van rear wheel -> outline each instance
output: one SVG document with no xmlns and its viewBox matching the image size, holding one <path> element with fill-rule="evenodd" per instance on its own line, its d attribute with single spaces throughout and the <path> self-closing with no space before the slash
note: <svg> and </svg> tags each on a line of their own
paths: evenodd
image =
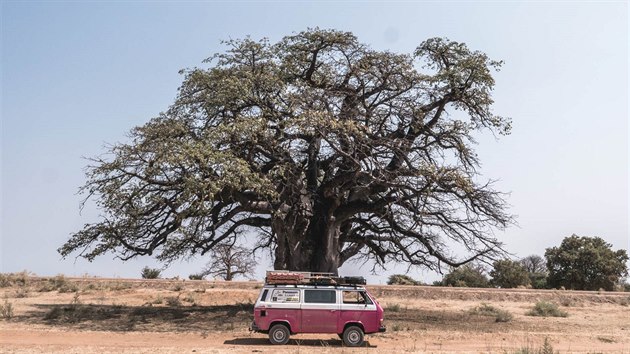
<svg viewBox="0 0 630 354">
<path fill-rule="evenodd" d="M 356 326 L 349 326 L 344 330 L 343 335 L 343 341 L 346 346 L 353 347 L 357 347 L 362 345 L 364 341 L 364 332 L 360 327 Z"/>
<path fill-rule="evenodd" d="M 289 330 L 286 325 L 280 324 L 274 324 L 269 331 L 269 339 L 272 344 L 277 345 L 283 345 L 288 343 L 290 334 Z"/>
</svg>

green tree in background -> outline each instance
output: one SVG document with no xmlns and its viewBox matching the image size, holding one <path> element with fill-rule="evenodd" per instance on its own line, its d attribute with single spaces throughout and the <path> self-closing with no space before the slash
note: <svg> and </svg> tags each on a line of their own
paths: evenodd
<svg viewBox="0 0 630 354">
<path fill-rule="evenodd" d="M 626 264 L 628 256 L 624 249 L 613 251 L 611 244 L 598 237 L 581 237 L 574 234 L 564 239 L 559 247 L 548 248 L 545 253 L 549 273 L 548 278 L 548 283 L 550 287 L 558 288 L 563 286 L 568 289 L 581 290 L 596 290 L 600 289 L 613 290 L 620 278 L 628 274 Z"/>
<path fill-rule="evenodd" d="M 183 70 L 184 79 L 174 104 L 161 115 L 131 130 L 129 142 L 111 146 L 104 158 L 94 158 L 81 191 L 94 200 L 104 216 L 101 221 L 85 225 L 58 250 L 64 257 L 76 252 L 89 260 L 111 251 L 124 261 L 140 255 L 152 255 L 164 262 L 208 253 L 220 244 L 244 238 L 255 249 L 272 248 L 275 269 L 334 272 L 350 258 L 371 259 L 382 266 L 391 261 L 437 269 L 443 265 L 458 266 L 476 259 L 502 255 L 501 244 L 493 235 L 493 230 L 505 228 L 513 220 L 505 211 L 504 196 L 479 176 L 473 138 L 481 131 L 508 135 L 511 121 L 492 113 L 493 72 L 502 64 L 463 44 L 439 38 L 426 39 L 410 55 L 374 50 L 346 31 L 312 29 L 285 37 L 276 43 L 247 39 L 226 41 L 229 49 L 206 60 L 209 67 Z M 454 255 L 452 247 L 463 250 Z"/>
<path fill-rule="evenodd" d="M 486 288 L 490 286 L 490 282 L 485 274 L 484 270 L 481 266 L 472 264 L 466 264 L 466 265 L 451 269 L 451 271 L 443 277 L 443 279 L 439 285 L 445 286 L 462 287 L 469 287 Z"/>
<path fill-rule="evenodd" d="M 520 260 L 521 263 L 528 273 L 528 274 L 532 288 L 537 289 L 543 289 L 547 288 L 547 278 L 548 272 L 545 259 L 538 255 L 530 255 Z"/>
<path fill-rule="evenodd" d="M 527 271 L 523 265 L 520 262 L 507 259 L 503 260 L 498 260 L 493 263 L 493 268 L 490 274 L 491 280 L 491 284 L 497 287 L 504 288 L 515 288 L 521 286 L 526 286 L 530 285 L 530 279 Z"/>
</svg>

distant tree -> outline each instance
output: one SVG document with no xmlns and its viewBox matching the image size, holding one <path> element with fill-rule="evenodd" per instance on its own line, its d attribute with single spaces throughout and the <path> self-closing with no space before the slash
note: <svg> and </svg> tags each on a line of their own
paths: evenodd
<svg viewBox="0 0 630 354">
<path fill-rule="evenodd" d="M 625 249 L 613 251 L 611 244 L 598 237 L 581 237 L 574 234 L 564 239 L 559 247 L 548 248 L 545 253 L 549 273 L 548 280 L 549 286 L 554 288 L 563 287 L 576 290 L 597 290 L 601 288 L 612 291 L 619 279 L 628 274 L 626 263 L 629 259 Z"/>
<path fill-rule="evenodd" d="M 407 275 L 401 274 L 394 274 L 389 276 L 387 283 L 389 285 L 419 285 L 423 284 L 419 281 L 416 281 L 416 280 Z"/>
<path fill-rule="evenodd" d="M 437 269 L 442 265 L 458 266 L 477 259 L 489 259 L 503 253 L 501 242 L 491 235 L 512 223 L 503 195 L 481 176 L 474 142 L 480 132 L 510 134 L 511 120 L 493 113 L 494 73 L 502 64 L 460 42 L 439 38 L 426 39 L 411 53 L 382 52 L 360 42 L 353 33 L 334 30 L 311 29 L 284 37 L 276 43 L 247 39 L 227 41 L 228 49 L 206 60 L 207 67 L 181 71 L 185 76 L 173 105 L 144 125 L 131 129 L 128 142 L 113 145 L 87 168 L 87 180 L 81 191 L 95 200 L 104 218 L 81 228 L 58 250 L 64 257 L 74 252 L 90 260 L 109 251 L 124 260 L 149 254 L 165 262 L 209 252 L 219 244 L 233 241 L 249 231 L 259 235 L 257 247 L 274 249 L 274 269 L 334 272 L 351 258 L 369 259 L 380 265 L 397 262 Z"/>
<path fill-rule="evenodd" d="M 146 265 L 141 271 L 141 277 L 144 279 L 156 279 L 160 278 L 161 274 L 161 270 L 156 268 L 150 268 Z"/>
<path fill-rule="evenodd" d="M 545 259 L 538 255 L 531 255 L 524 258 L 520 261 L 523 266 L 527 271 L 531 286 L 535 289 L 543 289 L 547 288 L 547 278 L 548 272 Z"/>
<path fill-rule="evenodd" d="M 256 264 L 253 254 L 251 250 L 243 247 L 229 244 L 221 244 L 212 249 L 212 259 L 201 273 L 202 278 L 209 275 L 213 277 L 221 278 L 227 281 L 231 281 L 237 276 L 249 277 L 253 275 Z"/>
<path fill-rule="evenodd" d="M 488 278 L 484 273 L 484 270 L 480 265 L 468 264 L 457 268 L 451 268 L 451 271 L 443 277 L 441 284 L 443 286 L 466 287 L 472 287 L 485 288 L 490 286 Z"/>
<path fill-rule="evenodd" d="M 547 273 L 546 262 L 544 258 L 538 255 L 530 255 L 523 258 L 520 262 L 525 269 L 528 273 Z"/>
<path fill-rule="evenodd" d="M 519 286 L 528 286 L 530 283 L 530 279 L 527 271 L 523 265 L 520 262 L 507 259 L 503 260 L 498 260 L 493 263 L 493 268 L 490 273 L 492 285 L 503 288 L 515 288 Z"/>
</svg>

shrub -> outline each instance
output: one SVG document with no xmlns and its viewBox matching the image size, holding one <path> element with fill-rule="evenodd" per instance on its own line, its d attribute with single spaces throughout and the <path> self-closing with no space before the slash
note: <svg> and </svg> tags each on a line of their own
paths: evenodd
<svg viewBox="0 0 630 354">
<path fill-rule="evenodd" d="M 190 279 L 188 280 L 203 280 L 204 276 L 203 274 L 190 274 L 188 278 Z"/>
<path fill-rule="evenodd" d="M 396 304 L 389 304 L 386 306 L 386 310 L 392 312 L 398 312 L 402 309 L 401 308 L 400 304 L 394 303 Z"/>
<path fill-rule="evenodd" d="M 530 285 L 530 281 L 528 273 L 523 265 L 519 262 L 506 259 L 504 260 L 498 260 L 493 263 L 493 270 L 489 273 L 492 278 L 491 283 L 495 286 L 502 288 L 515 288 L 521 286 L 526 286 Z"/>
<path fill-rule="evenodd" d="M 559 309 L 559 308 L 556 304 L 544 301 L 538 301 L 531 310 L 526 313 L 527 315 L 531 316 L 554 317 L 567 317 L 568 313 Z"/>
<path fill-rule="evenodd" d="M 166 300 L 166 304 L 171 307 L 177 307 L 182 305 L 180 299 L 177 297 L 166 297 L 165 300 Z"/>
<path fill-rule="evenodd" d="M 156 268 L 150 268 L 146 266 L 142 269 L 141 273 L 141 277 L 144 279 L 156 279 L 160 278 L 161 272 L 161 270 Z"/>
<path fill-rule="evenodd" d="M 387 283 L 389 285 L 419 285 L 422 283 L 420 282 L 415 280 L 409 276 L 408 275 L 400 274 L 394 274 L 389 276 Z"/>
<path fill-rule="evenodd" d="M 473 287 L 484 288 L 489 287 L 489 283 L 488 279 L 485 275 L 482 267 L 468 264 L 457 268 L 452 268 L 450 273 L 446 274 L 441 282 L 443 286 L 468 287 Z"/>
<path fill-rule="evenodd" d="M 513 315 L 507 311 L 495 307 L 485 303 L 482 304 L 469 310 L 469 313 L 473 315 L 487 316 L 494 317 L 496 322 L 508 322 L 513 319 Z"/>
<path fill-rule="evenodd" d="M 13 304 L 9 302 L 7 298 L 5 296 L 4 303 L 0 305 L 0 317 L 6 320 L 10 320 L 13 316 Z"/>
</svg>

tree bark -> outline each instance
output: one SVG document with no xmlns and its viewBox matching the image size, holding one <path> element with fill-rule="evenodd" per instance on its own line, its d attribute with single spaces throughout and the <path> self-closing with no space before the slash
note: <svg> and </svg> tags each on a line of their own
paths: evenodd
<svg viewBox="0 0 630 354">
<path fill-rule="evenodd" d="M 316 202 L 311 215 L 305 215 L 294 208 L 284 216 L 273 218 L 272 229 L 276 236 L 277 246 L 275 252 L 274 270 L 287 270 L 338 273 L 338 268 L 341 264 L 339 237 L 340 233 L 340 226 L 333 215 L 335 204 L 329 200 L 320 203 Z"/>
</svg>

